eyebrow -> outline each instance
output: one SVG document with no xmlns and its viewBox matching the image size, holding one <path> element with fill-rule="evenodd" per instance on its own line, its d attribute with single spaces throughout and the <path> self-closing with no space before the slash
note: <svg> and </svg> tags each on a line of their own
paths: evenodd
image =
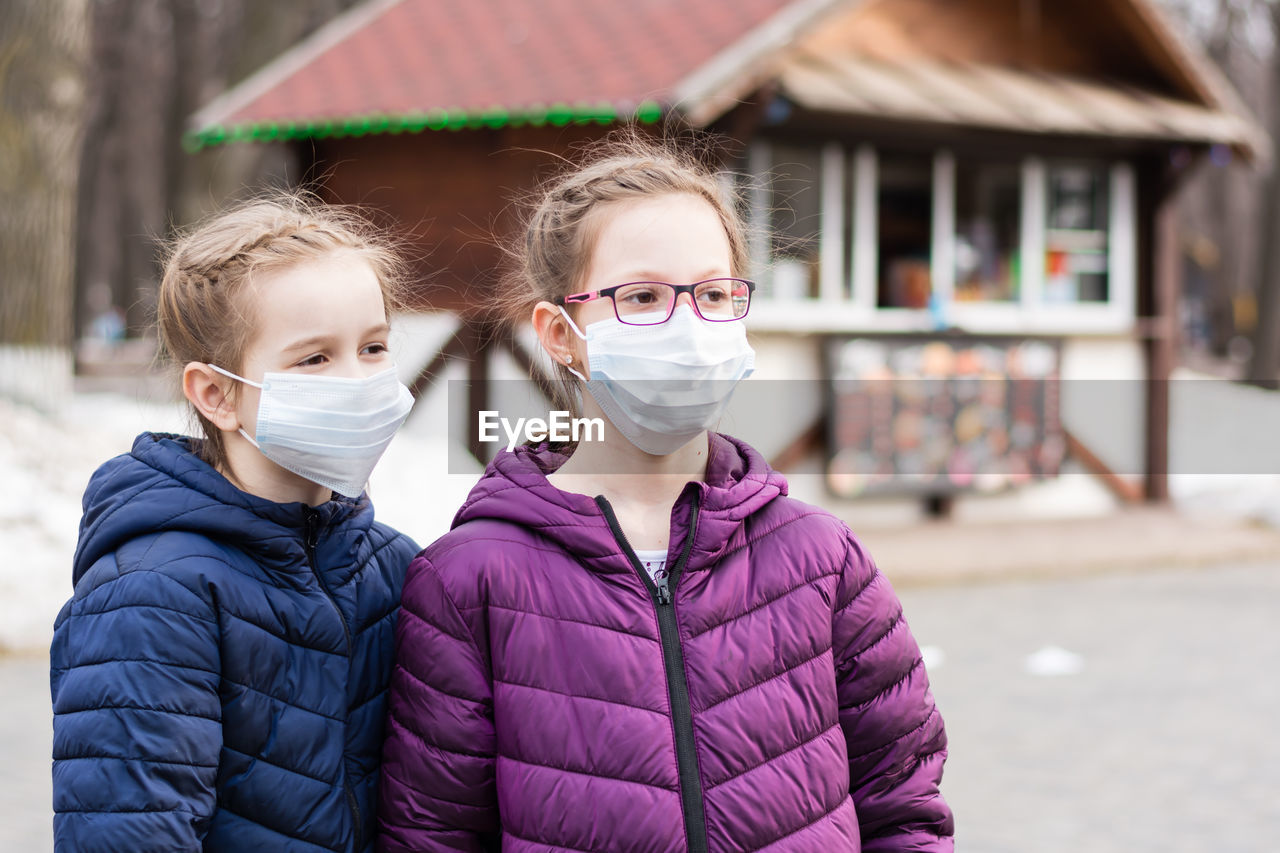
<svg viewBox="0 0 1280 853">
<path fill-rule="evenodd" d="M 653 282 L 667 282 L 665 278 L 653 275 L 646 271 L 643 271 L 628 278 L 620 279 L 626 282 L 640 282 L 644 281 Z M 706 272 L 688 282 L 693 283 L 714 279 L 732 277 L 732 273 L 712 271 Z"/>
<path fill-rule="evenodd" d="M 303 339 L 293 342 L 283 348 L 285 352 L 290 352 L 296 350 L 310 349 L 327 343 L 331 340 L 329 336 L 321 335 Z"/>
<path fill-rule="evenodd" d="M 329 343 L 333 340 L 333 336 L 327 335 L 317 335 L 293 342 L 284 347 L 285 352 L 308 349 L 321 346 Z M 362 340 L 374 337 L 386 335 L 390 330 L 389 324 L 385 322 L 366 330 L 361 336 Z"/>
</svg>

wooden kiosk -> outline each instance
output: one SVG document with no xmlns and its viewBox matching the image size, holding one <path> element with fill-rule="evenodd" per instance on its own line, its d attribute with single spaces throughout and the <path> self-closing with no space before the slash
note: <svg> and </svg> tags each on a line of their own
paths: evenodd
<svg viewBox="0 0 1280 853">
<path fill-rule="evenodd" d="M 1270 157 L 1267 139 L 1214 68 L 1172 28 L 1149 0 L 776 0 L 657 0 L 641 3 L 498 0 L 374 0 L 330 24 L 193 117 L 190 147 L 269 142 L 291 146 L 302 174 L 324 177 L 319 190 L 331 199 L 379 206 L 400 222 L 423 248 L 421 306 L 455 316 L 457 329 L 419 373 L 420 393 L 451 359 L 469 363 L 472 409 L 484 408 L 491 355 L 502 349 L 527 366 L 536 362 L 520 343 L 497 338 L 477 310 L 499 279 L 501 238 L 512 228 L 510 201 L 561 154 L 619 122 L 710 128 L 731 140 L 724 167 L 744 183 L 754 235 L 752 274 L 760 283 L 749 326 L 767 377 L 810 380 L 814 391 L 776 438 L 771 456 L 786 466 L 813 445 L 840 441 L 830 398 L 820 393 L 841 342 L 880 341 L 885 354 L 916 344 L 982 342 L 992 354 L 1039 341 L 1051 346 L 1051 378 L 1124 378 L 1142 390 L 1131 421 L 1141 460 L 1109 460 L 1080 429 L 1060 432 L 1064 447 L 1129 499 L 1167 497 L 1169 376 L 1174 356 L 1179 241 L 1170 205 L 1181 179 L 1215 145 L 1249 160 Z"/>
</svg>

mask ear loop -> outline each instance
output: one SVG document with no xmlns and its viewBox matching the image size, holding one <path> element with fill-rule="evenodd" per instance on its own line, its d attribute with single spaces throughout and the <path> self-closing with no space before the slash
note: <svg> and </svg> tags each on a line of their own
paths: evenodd
<svg viewBox="0 0 1280 853">
<path fill-rule="evenodd" d="M 558 306 L 558 309 L 568 323 L 575 334 L 585 342 L 586 337 L 567 313 L 563 306 Z M 564 365 L 567 370 L 575 376 L 584 382 L 588 381 L 584 375 L 568 365 Z"/>
<path fill-rule="evenodd" d="M 262 384 L 248 380 L 238 375 L 212 364 L 206 364 L 207 367 L 223 375 L 251 386 L 262 389 Z"/>
<path fill-rule="evenodd" d="M 210 363 L 206 363 L 207 367 L 223 375 L 259 389 L 263 388 L 262 384 L 248 380 L 238 375 Z M 244 430 L 241 426 L 237 432 L 256 448 L 260 450 L 260 444 Z"/>
</svg>

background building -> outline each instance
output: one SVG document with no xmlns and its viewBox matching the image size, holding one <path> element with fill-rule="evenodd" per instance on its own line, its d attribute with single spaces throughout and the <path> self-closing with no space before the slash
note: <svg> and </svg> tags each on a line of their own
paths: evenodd
<svg viewBox="0 0 1280 853">
<path fill-rule="evenodd" d="M 742 184 L 755 239 L 751 275 L 762 283 L 749 320 L 767 377 L 815 380 L 797 389 L 784 423 L 753 426 L 752 437 L 786 466 L 818 446 L 831 458 L 832 489 L 852 494 L 877 484 L 855 474 L 876 456 L 895 460 L 882 474 L 938 472 L 919 489 L 930 493 L 971 486 L 975 460 L 926 460 L 911 451 L 930 424 L 899 408 L 866 426 L 836 391 L 822 395 L 823 380 L 893 376 L 1019 375 L 1052 383 L 1024 419 L 1023 435 L 984 450 L 991 487 L 1054 473 L 1066 446 L 1124 497 L 1163 498 L 1166 488 L 1168 392 L 1182 261 L 1171 206 L 1183 176 L 1213 146 L 1227 146 L 1248 160 L 1269 157 L 1269 144 L 1220 75 L 1144 0 L 1090 0 L 1072 5 L 962 0 L 769 0 L 592 4 L 401 0 L 368 4 L 334 21 L 199 112 L 187 141 L 192 148 L 253 142 L 284 143 L 328 198 L 379 206 L 407 228 L 423 251 L 421 306 L 457 315 L 458 330 L 423 367 L 421 389 L 452 356 L 469 359 L 473 408 L 486 408 L 489 355 L 502 348 L 524 366 L 537 364 L 527 346 L 494 336 L 482 312 L 502 275 L 501 248 L 514 222 L 512 203 L 562 154 L 620 122 L 710 129 L 731 140 L 721 165 Z M 1133 380 L 1113 408 L 1061 378 Z M 872 449 L 877 431 L 895 436 L 894 450 Z M 941 416 L 952 430 L 963 400 Z"/>
</svg>

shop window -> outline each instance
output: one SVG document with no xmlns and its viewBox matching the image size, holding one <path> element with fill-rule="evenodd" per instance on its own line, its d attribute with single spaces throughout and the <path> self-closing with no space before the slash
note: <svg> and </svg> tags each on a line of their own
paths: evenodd
<svg viewBox="0 0 1280 853">
<path fill-rule="evenodd" d="M 1044 238 L 1045 256 L 1043 299 L 1047 304 L 1107 302 L 1109 296 L 1109 182 L 1109 171 L 1098 166 L 1069 164 L 1050 164 L 1047 170 L 1047 207 Z"/>
<path fill-rule="evenodd" d="M 960 302 L 1016 301 L 1019 297 L 1021 224 L 1022 171 L 1019 165 L 974 162 L 962 160 L 957 163 L 955 187 L 954 299 Z"/>
<path fill-rule="evenodd" d="M 1132 166 L 1123 162 L 1044 160 L 1033 155 L 998 159 L 980 153 L 914 152 L 818 140 L 811 144 L 758 142 L 749 149 L 749 202 L 751 267 L 760 286 L 756 296 L 775 306 L 752 320 L 756 325 L 797 330 L 865 328 L 912 332 L 952 325 L 970 331 L 1124 330 L 1133 326 L 1136 283 L 1136 180 Z"/>
<path fill-rule="evenodd" d="M 883 308 L 927 308 L 932 290 L 931 262 L 934 165 L 932 156 L 881 151 L 879 155 L 877 202 L 877 306 Z"/>
</svg>

